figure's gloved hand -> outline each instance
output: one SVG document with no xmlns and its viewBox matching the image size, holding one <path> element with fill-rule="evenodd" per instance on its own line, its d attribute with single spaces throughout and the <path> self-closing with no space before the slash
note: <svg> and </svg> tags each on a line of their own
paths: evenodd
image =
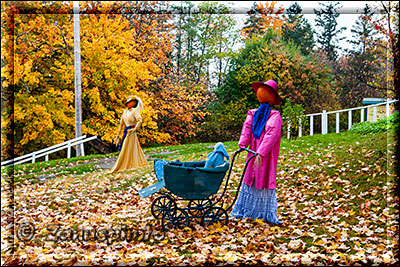
<svg viewBox="0 0 400 267">
<path fill-rule="evenodd" d="M 261 157 L 262 157 L 261 155 L 257 153 L 255 157 L 254 166 L 254 167 L 259 168 L 260 168 L 262 164 L 261 163 Z"/>
<path fill-rule="evenodd" d="M 129 129 L 127 131 L 128 134 L 131 134 L 136 131 L 136 126 L 135 128 Z"/>
<path fill-rule="evenodd" d="M 120 143 L 120 139 L 118 135 L 115 139 L 115 144 L 117 147 Z"/>
</svg>

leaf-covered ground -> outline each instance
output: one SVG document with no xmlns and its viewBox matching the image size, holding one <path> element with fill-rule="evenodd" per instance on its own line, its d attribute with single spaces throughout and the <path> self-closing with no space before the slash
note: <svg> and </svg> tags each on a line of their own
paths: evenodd
<svg viewBox="0 0 400 267">
<path fill-rule="evenodd" d="M 278 215 L 284 226 L 278 227 L 260 220 L 230 218 L 227 226 L 215 225 L 204 227 L 196 220 L 191 220 L 189 226 L 182 230 L 161 231 L 161 223 L 150 214 L 151 203 L 158 195 L 140 199 L 137 191 L 156 182 L 151 159 L 148 167 L 109 175 L 104 169 L 93 167 L 84 169 L 71 166 L 74 170 L 60 173 L 56 169 L 69 169 L 59 162 L 53 166 L 44 167 L 43 163 L 29 164 L 11 170 L 2 168 L 1 234 L 2 264 L 13 265 L 75 265 L 190 265 L 213 264 L 229 265 L 252 264 L 279 265 L 355 265 L 368 264 L 377 265 L 398 263 L 398 239 L 399 229 L 398 196 L 395 192 L 397 181 L 394 171 L 394 134 L 372 134 L 363 136 L 349 133 L 308 136 L 297 140 L 282 140 L 278 168 Z M 170 147 L 144 149 L 145 154 L 155 158 L 186 161 L 204 160 L 214 144 L 195 144 Z M 245 163 L 245 153 L 241 153 L 234 165 L 224 207 L 228 206 L 234 198 Z M 237 142 L 226 142 L 225 145 L 231 156 L 237 149 Z M 55 174 L 46 180 L 36 179 L 46 171 Z M 18 182 L 11 183 L 11 178 Z"/>
</svg>

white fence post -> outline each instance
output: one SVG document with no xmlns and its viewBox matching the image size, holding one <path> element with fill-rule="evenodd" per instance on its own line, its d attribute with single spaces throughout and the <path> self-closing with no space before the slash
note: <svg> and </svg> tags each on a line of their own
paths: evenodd
<svg viewBox="0 0 400 267">
<path fill-rule="evenodd" d="M 352 112 L 353 111 L 349 110 L 348 121 L 348 130 L 352 129 L 351 128 L 352 122 Z"/>
<path fill-rule="evenodd" d="M 339 114 L 341 113 L 337 112 L 336 115 L 336 133 L 339 133 L 340 131 L 340 116 Z"/>
<path fill-rule="evenodd" d="M 386 106 L 386 117 L 389 117 L 389 104 L 387 101 Z"/>
<path fill-rule="evenodd" d="M 328 130 L 328 121 L 327 114 L 326 110 L 323 110 L 321 120 L 322 125 L 321 126 L 321 133 L 324 134 L 322 135 L 327 134 Z"/>
<path fill-rule="evenodd" d="M 46 154 L 45 157 L 45 161 L 48 161 L 49 159 L 49 154 Z"/>
<path fill-rule="evenodd" d="M 360 122 L 363 122 L 364 120 L 364 109 L 361 109 Z"/>
<path fill-rule="evenodd" d="M 310 118 L 310 134 L 312 137 L 313 133 L 313 115 L 311 115 Z"/>
<path fill-rule="evenodd" d="M 36 157 L 36 153 L 33 153 L 32 158 L 32 163 L 35 163 Z"/>
<path fill-rule="evenodd" d="M 67 158 L 71 158 L 71 143 L 69 140 L 67 150 Z"/>
<path fill-rule="evenodd" d="M 85 156 L 84 147 L 84 143 L 81 143 L 81 156 Z"/>
<path fill-rule="evenodd" d="M 299 119 L 299 131 L 298 136 L 301 137 L 302 135 L 301 119 L 301 116 Z"/>
<path fill-rule="evenodd" d="M 373 122 L 376 122 L 377 120 L 377 108 L 376 104 L 373 108 Z"/>
<path fill-rule="evenodd" d="M 291 123 L 290 125 L 290 120 L 288 120 L 288 128 L 287 135 L 287 139 L 290 139 L 290 127 Z"/>
</svg>

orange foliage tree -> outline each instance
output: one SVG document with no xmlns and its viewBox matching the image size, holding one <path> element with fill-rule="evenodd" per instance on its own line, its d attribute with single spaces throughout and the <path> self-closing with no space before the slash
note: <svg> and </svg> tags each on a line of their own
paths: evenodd
<svg viewBox="0 0 400 267">
<path fill-rule="evenodd" d="M 153 90 L 154 108 L 159 111 L 158 126 L 171 136 L 171 143 L 181 143 L 192 140 L 196 135 L 198 128 L 208 113 L 206 109 L 206 104 L 210 98 L 210 93 L 203 89 L 207 86 L 203 83 L 195 84 L 187 83 L 188 78 L 182 73 L 178 77 L 171 72 L 167 72 L 159 79 L 151 84 L 152 90 Z"/>
<path fill-rule="evenodd" d="M 245 39 L 251 37 L 255 34 L 257 35 L 262 34 L 269 28 L 281 33 L 282 26 L 285 22 L 286 18 L 281 15 L 284 9 L 282 6 L 277 6 L 277 1 L 272 1 L 270 2 L 265 2 L 264 4 L 260 2 L 254 6 L 252 8 L 249 12 L 249 17 L 245 24 L 247 25 L 243 28 L 241 32 L 241 36 Z"/>
</svg>

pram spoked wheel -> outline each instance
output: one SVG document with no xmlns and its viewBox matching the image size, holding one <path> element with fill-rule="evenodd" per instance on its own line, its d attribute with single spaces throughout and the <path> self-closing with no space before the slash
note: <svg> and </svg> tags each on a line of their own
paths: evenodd
<svg viewBox="0 0 400 267">
<path fill-rule="evenodd" d="M 228 221 L 228 212 L 236 201 L 248 163 L 255 157 L 256 153 L 246 148 L 242 148 L 234 153 L 231 166 L 227 160 L 223 164 L 213 168 L 205 168 L 206 161 L 198 161 L 188 162 L 155 160 L 155 171 L 159 183 L 143 189 L 138 193 L 143 197 L 147 196 L 165 187 L 168 192 L 156 198 L 151 205 L 151 212 L 155 219 L 161 219 L 162 229 L 167 232 L 172 229 L 183 229 L 189 225 L 189 219 L 201 220 L 201 224 L 206 227 L 216 223 L 223 225 L 227 225 Z M 224 197 L 229 183 L 229 179 L 236 156 L 243 151 L 247 151 L 253 154 L 251 157 L 247 158 L 234 200 L 230 203 L 229 207 L 222 208 L 224 201 Z M 219 194 L 217 194 L 227 171 L 229 170 L 223 191 Z M 178 203 L 185 206 L 178 209 Z"/>
<path fill-rule="evenodd" d="M 169 210 L 169 211 L 163 214 L 161 222 L 163 230 L 168 231 L 174 228 L 177 229 L 182 229 L 189 225 L 189 217 L 186 211 L 182 209 L 178 209 Z"/>
<path fill-rule="evenodd" d="M 153 201 L 153 202 L 151 206 L 151 212 L 153 216 L 157 219 L 162 218 L 162 216 L 168 212 L 171 212 L 171 210 L 175 210 L 177 207 L 175 200 L 171 197 L 167 195 L 163 195 L 158 197 Z"/>
<path fill-rule="evenodd" d="M 211 204 L 212 204 L 210 199 L 203 199 L 199 200 L 190 200 L 188 205 L 189 211 L 189 213 L 193 216 L 197 217 L 197 216 L 201 218 L 201 215 L 202 217 L 209 206 L 210 208 Z"/>
<path fill-rule="evenodd" d="M 213 208 L 209 208 L 205 213 L 202 218 L 202 225 L 204 226 L 208 226 L 218 222 L 222 225 L 226 225 L 228 222 L 228 215 L 226 211 L 223 208 L 219 207 L 211 207 Z"/>
</svg>

